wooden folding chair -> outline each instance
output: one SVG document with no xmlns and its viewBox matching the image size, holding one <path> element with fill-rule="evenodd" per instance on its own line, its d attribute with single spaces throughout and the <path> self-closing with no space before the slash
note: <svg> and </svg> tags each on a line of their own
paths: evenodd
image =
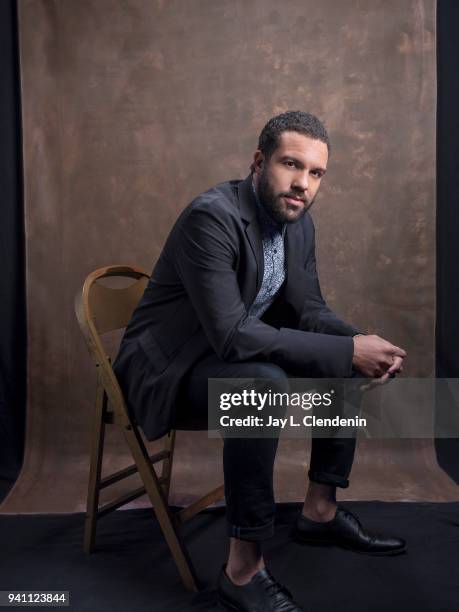
<svg viewBox="0 0 459 612">
<path fill-rule="evenodd" d="M 85 279 L 82 291 L 76 296 L 75 309 L 79 324 L 98 371 L 94 426 L 92 443 L 84 542 L 84 549 L 88 554 L 94 550 L 97 519 L 147 493 L 149 497 L 158 521 L 184 584 L 190 590 L 198 591 L 198 584 L 193 567 L 179 532 L 180 525 L 211 504 L 223 498 L 223 484 L 189 506 L 176 513 L 171 512 L 168 502 L 176 432 L 172 430 L 164 439 L 165 443 L 162 451 L 149 456 L 139 430 L 128 412 L 123 395 L 101 340 L 103 334 L 126 327 L 149 279 L 149 275 L 141 269 L 118 265 L 97 269 Z M 121 428 L 135 464 L 101 478 L 105 428 L 109 424 Z M 103 489 L 137 472 L 145 485 L 99 507 L 99 492 Z M 111 288 L 98 281 L 108 277 L 120 277 L 134 280 L 131 285 L 121 288 Z M 161 474 L 157 474 L 154 464 L 162 462 Z"/>
</svg>

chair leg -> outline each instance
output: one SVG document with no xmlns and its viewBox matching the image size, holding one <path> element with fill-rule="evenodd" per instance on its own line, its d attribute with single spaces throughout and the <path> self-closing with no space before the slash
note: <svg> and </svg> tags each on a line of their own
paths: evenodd
<svg viewBox="0 0 459 612">
<path fill-rule="evenodd" d="M 186 588 L 193 591 L 198 591 L 198 586 L 196 576 L 191 561 L 184 545 L 176 528 L 174 519 L 170 512 L 157 476 L 155 471 L 150 461 L 144 445 L 139 433 L 136 427 L 124 428 L 124 433 L 151 502 L 162 531 L 173 557 L 182 580 Z"/>
<path fill-rule="evenodd" d="M 166 438 L 164 450 L 169 451 L 169 457 L 163 460 L 162 465 L 162 469 L 161 476 L 163 483 L 163 490 L 165 499 L 168 504 L 169 496 L 173 461 L 175 444 L 176 434 L 176 430 L 171 430 Z"/>
<path fill-rule="evenodd" d="M 85 519 L 84 544 L 84 551 L 89 554 L 94 550 L 96 531 L 98 506 L 104 443 L 105 431 L 104 413 L 107 405 L 107 397 L 105 391 L 98 379 L 96 395 L 95 418 L 92 439 L 90 465 L 90 471 L 88 487 L 87 509 Z"/>
</svg>

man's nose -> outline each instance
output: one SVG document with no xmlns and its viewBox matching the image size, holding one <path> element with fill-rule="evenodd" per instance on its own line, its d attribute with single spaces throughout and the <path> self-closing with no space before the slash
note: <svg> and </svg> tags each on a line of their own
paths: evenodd
<svg viewBox="0 0 459 612">
<path fill-rule="evenodd" d="M 304 171 L 296 173 L 294 179 L 292 183 L 292 188 L 298 191 L 307 191 L 308 189 L 309 174 L 308 171 Z"/>
</svg>

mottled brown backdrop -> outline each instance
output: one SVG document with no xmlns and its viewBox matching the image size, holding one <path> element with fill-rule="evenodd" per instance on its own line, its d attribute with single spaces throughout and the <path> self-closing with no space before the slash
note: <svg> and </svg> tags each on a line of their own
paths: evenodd
<svg viewBox="0 0 459 612">
<path fill-rule="evenodd" d="M 4 512 L 82 510 L 85 495 L 94 373 L 74 317 L 73 299 L 85 276 L 95 268 L 112 263 L 133 263 L 150 270 L 175 219 L 192 197 L 218 181 L 246 176 L 259 131 L 271 115 L 289 109 L 304 109 L 324 119 L 334 144 L 330 168 L 313 213 L 317 227 L 319 264 L 325 296 L 338 313 L 364 330 L 375 331 L 409 350 L 406 372 L 416 377 L 434 374 L 435 203 L 435 0 L 203 0 L 19 0 L 26 224 L 29 355 L 27 450 L 23 474 L 3 508 Z M 403 443 L 362 445 L 349 498 L 410 499 L 454 499 L 456 489 L 437 471 L 430 444 Z M 220 480 L 220 447 L 200 433 L 180 437 L 173 497 L 177 503 L 188 499 L 196 490 Z M 306 450 L 297 442 L 281 444 L 276 482 L 280 500 L 301 499 L 305 483 Z M 118 466 L 127 461 L 122 445 L 109 439 L 109 463 Z"/>
</svg>

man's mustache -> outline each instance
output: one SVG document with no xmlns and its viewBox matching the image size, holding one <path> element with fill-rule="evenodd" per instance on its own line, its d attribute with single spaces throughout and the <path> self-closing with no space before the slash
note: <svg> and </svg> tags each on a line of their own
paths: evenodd
<svg viewBox="0 0 459 612">
<path fill-rule="evenodd" d="M 309 203 L 309 200 L 304 197 L 294 193 L 281 193 L 280 196 L 283 197 L 291 198 L 302 202 L 305 203 Z"/>
</svg>

